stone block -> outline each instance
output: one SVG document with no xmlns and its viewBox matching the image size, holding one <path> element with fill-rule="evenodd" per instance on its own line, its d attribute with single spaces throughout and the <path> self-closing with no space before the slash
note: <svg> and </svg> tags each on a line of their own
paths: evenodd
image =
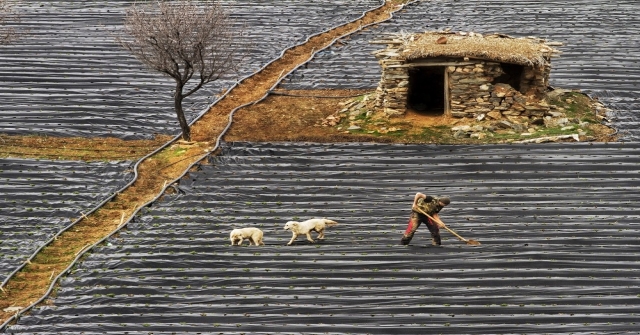
<svg viewBox="0 0 640 335">
<path fill-rule="evenodd" d="M 497 110 L 492 110 L 494 111 L 489 112 L 486 114 L 487 116 L 488 117 L 495 120 L 498 120 L 502 118 L 502 114 L 501 112 Z"/>
<path fill-rule="evenodd" d="M 459 82 L 461 83 L 474 84 L 481 85 L 487 83 L 487 81 L 483 79 L 477 78 L 467 78 L 463 79 L 460 79 Z"/>
<path fill-rule="evenodd" d="M 389 116 L 399 115 L 403 115 L 404 113 L 405 112 L 397 109 L 388 108 L 384 108 L 384 113 Z"/>
<path fill-rule="evenodd" d="M 522 112 L 514 110 L 507 110 L 502 112 L 502 114 L 505 116 L 519 116 L 523 113 Z"/>
<path fill-rule="evenodd" d="M 497 122 L 493 125 L 498 129 L 511 129 L 513 124 L 510 122 L 506 120 L 501 120 Z"/>
</svg>

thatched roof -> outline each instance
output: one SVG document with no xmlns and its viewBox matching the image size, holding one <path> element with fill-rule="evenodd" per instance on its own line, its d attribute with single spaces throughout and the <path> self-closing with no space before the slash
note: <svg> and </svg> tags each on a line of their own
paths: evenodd
<svg viewBox="0 0 640 335">
<path fill-rule="evenodd" d="M 516 38 L 501 34 L 483 35 L 475 33 L 457 32 L 426 32 L 417 34 L 401 34 L 395 35 L 389 39 L 385 39 L 385 43 L 393 45 L 392 47 L 401 59 L 410 60 L 424 58 L 447 57 L 461 58 L 468 57 L 521 65 L 540 66 L 549 62 L 549 58 L 561 52 L 552 47 L 552 45 L 563 45 L 556 42 L 550 43 L 538 38 Z"/>
</svg>

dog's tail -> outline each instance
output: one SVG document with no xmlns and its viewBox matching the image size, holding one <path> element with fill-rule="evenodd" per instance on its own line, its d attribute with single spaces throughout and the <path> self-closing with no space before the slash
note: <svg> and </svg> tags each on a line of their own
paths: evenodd
<svg viewBox="0 0 640 335">
<path fill-rule="evenodd" d="M 332 220 L 326 219 L 324 219 L 325 224 L 328 228 L 329 227 L 333 226 L 338 225 L 338 222 Z"/>
</svg>

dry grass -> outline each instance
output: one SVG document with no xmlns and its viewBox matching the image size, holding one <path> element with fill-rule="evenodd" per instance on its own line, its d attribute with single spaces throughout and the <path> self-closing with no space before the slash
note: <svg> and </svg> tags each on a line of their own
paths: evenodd
<svg viewBox="0 0 640 335">
<path fill-rule="evenodd" d="M 341 109 L 338 103 L 345 99 L 325 98 L 332 96 L 347 96 L 366 93 L 366 90 L 295 90 L 293 91 L 279 91 L 293 96 L 279 95 L 270 95 L 261 103 L 239 110 L 234 117 L 235 121 L 225 137 L 226 141 L 242 141 L 265 142 L 290 141 L 325 142 L 335 142 L 384 141 L 384 139 L 377 139 L 367 136 L 349 134 L 331 127 L 324 127 L 318 126 L 321 120 Z"/>
<path fill-rule="evenodd" d="M 484 36 L 479 34 L 444 32 L 427 32 L 422 34 L 402 35 L 395 36 L 395 40 L 403 41 L 399 48 L 401 57 L 408 60 L 432 57 L 454 57 L 459 58 L 466 57 L 477 58 L 522 65 L 533 65 L 540 66 L 548 63 L 548 59 L 559 52 L 541 39 L 529 38 L 515 38 L 504 35 L 493 34 Z M 446 39 L 446 43 L 436 43 L 440 39 Z"/>
<path fill-rule="evenodd" d="M 137 160 L 152 152 L 169 141 L 173 137 L 165 135 L 160 135 L 151 140 L 142 140 L 128 141 L 115 138 L 76 138 L 33 136 L 0 136 L 0 158 L 9 157 L 18 157 L 40 159 L 63 160 L 104 161 L 121 160 Z"/>
</svg>

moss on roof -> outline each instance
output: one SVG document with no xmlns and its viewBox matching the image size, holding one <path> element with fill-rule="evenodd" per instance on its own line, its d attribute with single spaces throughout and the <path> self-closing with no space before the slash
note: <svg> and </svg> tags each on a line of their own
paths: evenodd
<svg viewBox="0 0 640 335">
<path fill-rule="evenodd" d="M 561 52 L 551 46 L 562 44 L 557 42 L 549 43 L 542 39 L 529 37 L 523 38 L 516 38 L 501 34 L 483 35 L 475 33 L 455 32 L 426 32 L 412 35 L 403 34 L 394 36 L 393 41 L 401 41 L 398 51 L 401 59 L 412 60 L 422 58 L 445 57 L 462 57 L 477 58 L 514 64 L 534 66 L 541 66 L 549 63 L 549 58 Z"/>
</svg>

